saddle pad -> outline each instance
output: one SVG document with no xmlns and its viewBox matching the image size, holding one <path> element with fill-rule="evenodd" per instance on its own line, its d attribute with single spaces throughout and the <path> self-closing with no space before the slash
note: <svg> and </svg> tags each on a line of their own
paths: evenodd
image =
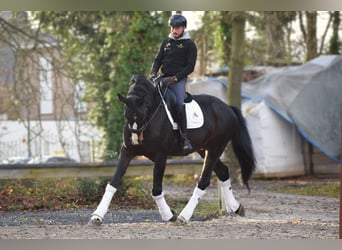
<svg viewBox="0 0 342 250">
<path fill-rule="evenodd" d="M 185 108 L 187 125 L 187 129 L 194 129 L 199 128 L 204 125 L 204 120 L 203 113 L 200 107 L 196 101 L 192 100 L 191 102 L 187 103 L 185 103 Z M 174 121 L 170 111 L 169 110 L 165 102 L 164 103 L 164 107 L 166 111 L 168 118 L 172 125 L 174 130 L 178 130 L 178 124 Z"/>
</svg>

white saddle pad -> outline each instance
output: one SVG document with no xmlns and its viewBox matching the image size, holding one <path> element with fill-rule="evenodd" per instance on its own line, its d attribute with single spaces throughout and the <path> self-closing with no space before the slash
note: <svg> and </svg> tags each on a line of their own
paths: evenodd
<svg viewBox="0 0 342 250">
<path fill-rule="evenodd" d="M 194 100 L 193 100 L 189 103 L 185 103 L 185 108 L 187 125 L 187 129 L 194 129 L 199 128 L 204 125 L 204 120 L 203 113 L 200 107 L 196 101 Z M 164 103 L 164 107 L 166 111 L 168 117 L 172 125 L 174 130 L 178 130 L 178 124 L 174 121 L 172 116 L 165 102 Z"/>
</svg>

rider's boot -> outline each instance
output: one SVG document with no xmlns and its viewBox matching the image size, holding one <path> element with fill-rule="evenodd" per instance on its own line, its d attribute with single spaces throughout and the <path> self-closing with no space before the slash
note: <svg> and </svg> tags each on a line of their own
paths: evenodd
<svg viewBox="0 0 342 250">
<path fill-rule="evenodd" d="M 186 131 L 186 116 L 185 112 L 184 105 L 178 108 L 178 113 L 177 111 L 178 117 L 178 125 L 181 138 L 182 146 L 183 153 L 186 155 L 192 152 L 193 152 L 193 148 L 189 140 L 185 131 Z"/>
<path fill-rule="evenodd" d="M 183 146 L 183 152 L 185 155 L 189 154 L 193 152 L 193 149 L 191 144 L 188 138 L 187 139 L 187 134 L 183 133 L 181 135 Z"/>
</svg>

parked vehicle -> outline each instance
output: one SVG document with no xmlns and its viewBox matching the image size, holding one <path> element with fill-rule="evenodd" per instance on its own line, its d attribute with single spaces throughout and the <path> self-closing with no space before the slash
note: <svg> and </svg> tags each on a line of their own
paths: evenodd
<svg viewBox="0 0 342 250">
<path fill-rule="evenodd" d="M 29 161 L 28 163 L 31 164 L 51 163 L 74 163 L 78 162 L 76 160 L 66 156 L 58 156 L 52 155 L 54 156 L 49 155 L 45 155 L 47 156 L 36 157 Z"/>
<path fill-rule="evenodd" d="M 26 157 L 19 156 L 15 157 L 11 157 L 7 159 L 2 161 L 1 163 L 4 164 L 27 164 L 31 159 L 30 157 Z"/>
</svg>

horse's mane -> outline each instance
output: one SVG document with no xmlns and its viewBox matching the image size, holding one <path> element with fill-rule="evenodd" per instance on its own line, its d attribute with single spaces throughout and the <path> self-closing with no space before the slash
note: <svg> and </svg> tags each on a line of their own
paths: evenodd
<svg viewBox="0 0 342 250">
<path fill-rule="evenodd" d="M 142 97 L 150 93 L 150 94 L 153 92 L 154 86 L 144 75 L 133 75 L 130 81 L 130 86 L 128 91 L 128 95 L 136 95 Z"/>
</svg>

